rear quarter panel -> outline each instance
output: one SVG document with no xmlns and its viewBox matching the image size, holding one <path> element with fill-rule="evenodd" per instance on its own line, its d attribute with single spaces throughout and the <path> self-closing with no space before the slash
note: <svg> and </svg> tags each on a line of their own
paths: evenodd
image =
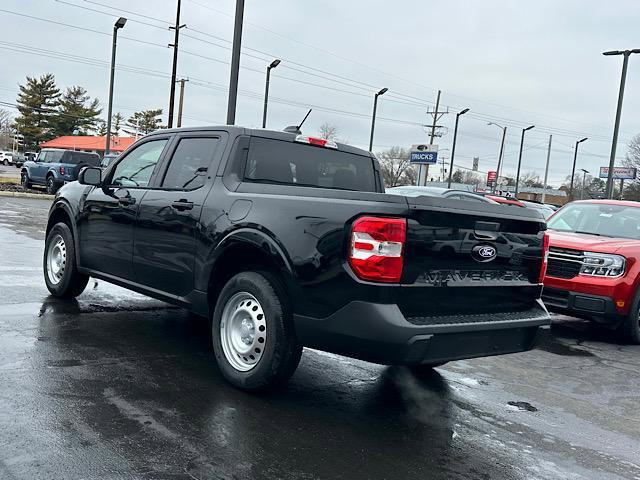
<svg viewBox="0 0 640 480">
<path fill-rule="evenodd" d="M 289 186 L 280 186 L 243 183 L 236 192 L 229 192 L 219 180 L 209 194 L 202 216 L 203 234 L 199 240 L 199 263 L 203 266 L 200 272 L 200 289 L 205 288 L 211 266 L 206 260 L 215 257 L 215 252 L 221 241 L 236 233 L 256 232 L 255 239 L 265 238 L 265 249 L 280 249 L 284 257 L 285 268 L 290 271 L 294 291 L 292 296 L 296 313 L 317 317 L 325 317 L 354 299 L 388 303 L 392 300 L 388 293 L 395 288 L 382 289 L 375 285 L 355 281 L 345 262 L 351 220 L 360 215 L 405 216 L 407 212 L 406 201 L 401 197 L 379 193 L 351 192 Z M 235 212 L 239 201 L 243 205 L 241 215 Z"/>
</svg>

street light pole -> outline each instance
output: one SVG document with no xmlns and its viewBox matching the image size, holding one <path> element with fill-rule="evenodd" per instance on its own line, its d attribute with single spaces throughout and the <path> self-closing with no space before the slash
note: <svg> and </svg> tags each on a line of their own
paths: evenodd
<svg viewBox="0 0 640 480">
<path fill-rule="evenodd" d="M 583 169 L 580 170 L 583 172 L 583 181 L 581 195 L 581 200 L 584 199 L 584 194 L 586 186 L 586 174 L 589 173 L 587 170 Z"/>
<path fill-rule="evenodd" d="M 375 126 L 375 123 L 377 108 L 378 97 L 382 95 L 388 91 L 388 88 L 383 88 L 375 94 L 374 99 L 371 130 L 370 135 L 369 151 L 372 152 Z"/>
<path fill-rule="evenodd" d="M 280 59 L 276 59 L 267 67 L 266 74 L 266 79 L 264 99 L 263 118 L 262 124 L 262 128 L 266 128 L 267 110 L 268 100 L 270 81 L 270 71 L 279 65 L 281 61 Z"/>
<path fill-rule="evenodd" d="M 578 145 L 588 139 L 588 137 L 583 138 L 583 139 L 576 141 L 575 145 L 574 154 L 573 164 L 571 176 L 569 195 L 571 201 L 573 199 L 574 179 L 577 159 Z"/>
<path fill-rule="evenodd" d="M 227 125 L 234 125 L 235 121 L 237 98 L 238 83 L 240 59 L 243 22 L 244 4 L 244 0 L 236 0 L 236 6 L 234 32 L 232 48 L 232 57 L 230 77 L 230 84 L 228 100 L 227 121 Z"/>
<path fill-rule="evenodd" d="M 502 166 L 502 162 L 507 128 L 505 125 L 504 127 L 494 122 L 490 122 L 486 125 L 493 125 L 498 127 L 502 129 L 502 137 L 500 146 L 499 155 L 496 171 L 496 185 L 499 180 Z M 492 188 L 493 193 L 495 193 L 495 184 Z"/>
<path fill-rule="evenodd" d="M 466 108 L 456 114 L 456 118 L 454 130 L 454 134 L 451 154 L 450 167 L 448 178 L 448 188 L 451 188 L 452 180 L 452 175 L 454 164 L 455 151 L 456 145 L 459 117 L 463 115 L 469 111 L 469 108 Z"/>
<path fill-rule="evenodd" d="M 521 142 L 520 144 L 519 155 L 517 170 L 516 178 L 515 193 L 515 197 L 517 197 L 519 190 L 519 182 L 521 167 L 522 154 L 523 152 L 523 147 L 525 132 L 535 127 L 534 124 L 530 126 L 522 129 Z"/>
<path fill-rule="evenodd" d="M 612 142 L 610 158 L 606 189 L 606 198 L 613 198 L 613 179 L 615 163 L 615 157 L 618 138 L 621 115 L 627 71 L 629 56 L 632 54 L 640 53 L 640 49 L 633 49 L 631 50 L 602 52 L 604 56 L 623 55 L 623 64 L 619 92 L 614 130 Z"/>
<path fill-rule="evenodd" d="M 125 17 L 120 17 L 115 23 L 113 29 L 112 54 L 111 57 L 110 80 L 107 119 L 107 126 L 105 150 L 105 154 L 110 153 L 111 131 L 112 114 L 113 100 L 113 93 L 115 69 L 115 65 L 117 41 L 117 34 L 118 30 L 124 27 L 127 21 Z"/>
</svg>

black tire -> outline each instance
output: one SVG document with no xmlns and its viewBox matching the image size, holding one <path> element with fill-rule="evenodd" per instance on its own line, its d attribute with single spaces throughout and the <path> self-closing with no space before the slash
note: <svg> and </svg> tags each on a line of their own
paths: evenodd
<svg viewBox="0 0 640 480">
<path fill-rule="evenodd" d="M 61 222 L 54 225 L 47 236 L 43 258 L 43 269 L 45 281 L 48 290 L 53 296 L 61 298 L 75 298 L 83 292 L 89 280 L 89 276 L 79 273 L 77 269 L 75 258 L 75 249 L 72 232 L 67 224 Z M 59 262 L 62 266 L 62 271 L 58 277 L 53 271 L 48 261 L 50 256 L 54 255 L 55 245 L 52 245 L 53 242 L 58 243 L 61 239 L 64 244 L 64 262 Z M 58 278 L 57 283 L 53 278 Z"/>
<path fill-rule="evenodd" d="M 46 189 L 47 193 L 52 195 L 56 193 L 59 188 L 59 187 L 56 183 L 54 178 L 52 175 L 46 178 Z"/>
<path fill-rule="evenodd" d="M 27 172 L 23 171 L 22 173 L 21 171 L 21 185 L 23 189 L 30 189 L 32 184 L 31 183 L 28 176 Z"/>
<path fill-rule="evenodd" d="M 630 311 L 627 317 L 625 318 L 620 326 L 620 331 L 623 336 L 623 341 L 634 344 L 640 344 L 640 291 L 636 295 Z"/>
<path fill-rule="evenodd" d="M 249 391 L 267 390 L 284 385 L 295 371 L 301 358 L 302 348 L 295 335 L 289 303 L 285 290 L 275 276 L 267 272 L 242 272 L 231 278 L 223 288 L 216 303 L 212 318 L 212 342 L 217 363 L 225 379 L 237 388 Z M 242 294 L 253 296 L 264 313 L 264 331 L 266 337 L 263 344 L 253 343 L 252 346 L 260 346 L 262 350 L 259 358 L 249 371 L 242 371 L 232 365 L 227 357 L 222 344 L 221 321 L 226 307 L 232 308 L 233 299 Z M 257 328 L 255 341 L 260 339 Z M 226 325 L 231 324 L 227 318 Z"/>
<path fill-rule="evenodd" d="M 4 159 L 4 162 L 3 162 L 5 166 L 8 166 L 8 160 L 6 159 Z"/>
</svg>

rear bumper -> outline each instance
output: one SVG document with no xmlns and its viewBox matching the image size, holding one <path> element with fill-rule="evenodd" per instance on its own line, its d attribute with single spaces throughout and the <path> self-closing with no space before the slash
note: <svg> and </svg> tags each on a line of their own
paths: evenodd
<svg viewBox="0 0 640 480">
<path fill-rule="evenodd" d="M 298 315 L 294 316 L 298 336 L 303 345 L 377 363 L 412 365 L 441 362 L 525 351 L 532 348 L 539 330 L 550 324 L 550 318 L 542 302 L 538 301 L 534 308 L 525 312 L 513 312 L 508 314 L 466 315 L 446 317 L 429 317 L 405 318 L 397 305 L 353 301 L 329 317 L 318 319 Z"/>
<path fill-rule="evenodd" d="M 617 323 L 621 317 L 618 313 L 613 298 L 606 296 L 589 294 L 550 287 L 545 287 L 543 291 L 542 298 L 548 309 L 554 312 L 567 314 L 568 315 L 602 321 L 608 323 Z"/>
</svg>

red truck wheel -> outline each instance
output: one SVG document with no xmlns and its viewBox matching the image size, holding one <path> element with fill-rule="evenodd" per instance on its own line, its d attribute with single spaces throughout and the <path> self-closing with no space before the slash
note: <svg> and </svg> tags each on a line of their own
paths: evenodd
<svg viewBox="0 0 640 480">
<path fill-rule="evenodd" d="M 631 311 L 623 323 L 622 328 L 626 342 L 627 341 L 634 344 L 640 344 L 640 292 L 637 292 Z"/>
</svg>

